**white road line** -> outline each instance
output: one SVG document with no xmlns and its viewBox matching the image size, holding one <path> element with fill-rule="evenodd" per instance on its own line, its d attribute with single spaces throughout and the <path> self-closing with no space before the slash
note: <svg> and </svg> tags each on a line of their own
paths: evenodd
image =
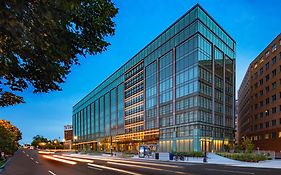
<svg viewBox="0 0 281 175">
<path fill-rule="evenodd" d="M 73 165 L 77 164 L 78 163 L 73 161 L 61 159 L 60 158 L 56 158 L 51 156 L 45 155 L 43 155 L 43 157 L 49 159 L 61 162 L 66 163 Z"/>
<path fill-rule="evenodd" d="M 39 162 L 37 161 L 34 162 L 37 164 L 39 164 Z"/>
<path fill-rule="evenodd" d="M 103 169 L 93 167 L 89 166 L 88 167 L 88 168 L 97 170 L 102 171 Z"/>
<path fill-rule="evenodd" d="M 205 170 L 213 171 L 226 172 L 232 173 L 243 174 L 254 174 L 256 173 L 246 172 L 238 171 L 224 170 L 215 169 L 205 168 Z"/>
<path fill-rule="evenodd" d="M 88 163 L 89 166 L 91 166 L 104 169 L 116 171 L 129 174 L 134 175 L 141 175 L 141 174 L 125 170 L 116 168 L 109 167 L 95 164 Z"/>
<path fill-rule="evenodd" d="M 107 161 L 116 162 L 120 163 L 118 162 L 126 163 L 135 164 L 148 165 L 152 165 L 164 167 L 177 168 L 184 168 L 176 165 L 172 165 L 160 163 L 159 164 L 150 162 L 136 161 L 132 161 L 117 159 L 104 158 L 98 157 L 99 158 L 95 157 L 92 157 L 87 159 L 96 160 L 102 160 Z M 70 155 L 63 155 L 66 157 L 73 157 Z M 72 156 L 75 157 L 79 157 L 77 156 Z M 81 158 L 84 158 L 82 155 Z"/>
<path fill-rule="evenodd" d="M 115 162 L 119 162 L 126 163 L 135 164 L 148 165 L 164 167 L 177 168 L 184 168 L 179 166 L 174 165 L 162 164 L 153 163 L 149 162 L 132 161 L 117 160 L 112 159 L 114 160 L 110 160 L 108 161 Z"/>
<path fill-rule="evenodd" d="M 27 157 L 29 157 L 28 153 L 27 155 L 26 153 Z"/>
<path fill-rule="evenodd" d="M 63 159 L 76 161 L 89 163 L 93 163 L 95 161 L 86 159 L 74 158 L 68 157 L 56 155 L 53 156 L 59 158 Z"/>
<path fill-rule="evenodd" d="M 34 158 L 29 158 L 32 160 L 34 160 Z"/>
<path fill-rule="evenodd" d="M 154 170 L 159 171 L 165 171 L 178 174 L 187 174 L 189 173 L 177 171 L 168 170 L 159 168 L 144 166 L 129 164 L 120 163 L 114 162 L 106 162 L 109 164 L 124 166 L 130 167 L 141 168 Z"/>
<path fill-rule="evenodd" d="M 53 175 L 57 175 L 55 173 L 49 170 L 48 172 Z"/>
</svg>

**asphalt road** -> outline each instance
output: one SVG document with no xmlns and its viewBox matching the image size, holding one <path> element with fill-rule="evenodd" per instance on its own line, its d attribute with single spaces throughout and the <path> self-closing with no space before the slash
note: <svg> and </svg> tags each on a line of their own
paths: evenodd
<svg viewBox="0 0 281 175">
<path fill-rule="evenodd" d="M 54 155 L 49 155 L 46 157 L 34 150 L 20 149 L 22 150 L 17 151 L 13 158 L 9 161 L 1 175 L 73 175 L 122 175 L 126 174 L 137 175 L 175 175 L 179 174 L 194 175 L 262 175 L 280 175 L 280 169 L 249 168 L 218 165 L 206 164 L 176 163 L 155 161 L 139 160 L 126 159 L 106 158 L 98 157 L 90 160 L 88 159 L 79 159 L 72 157 L 60 157 L 60 155 L 52 156 Z M 67 162 L 60 162 L 62 161 L 69 161 Z M 85 161 L 87 162 L 80 162 Z"/>
</svg>

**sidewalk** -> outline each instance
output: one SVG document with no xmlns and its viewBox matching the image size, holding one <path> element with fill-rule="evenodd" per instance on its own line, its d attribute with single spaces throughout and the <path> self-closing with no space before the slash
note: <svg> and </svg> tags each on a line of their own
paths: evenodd
<svg viewBox="0 0 281 175">
<path fill-rule="evenodd" d="M 281 160 L 272 160 L 262 161 L 258 163 L 250 162 L 245 162 L 229 159 L 218 155 L 213 153 L 209 153 L 207 154 L 208 160 L 207 158 L 207 163 L 203 163 L 203 158 L 197 158 L 189 157 L 187 161 L 177 161 L 173 160 L 167 161 L 157 160 L 149 158 L 138 158 L 138 156 L 135 156 L 131 158 L 124 158 L 127 159 L 133 159 L 155 161 L 170 162 L 177 163 L 175 162 L 181 163 L 185 163 L 183 162 L 190 163 L 210 164 L 217 164 L 231 166 L 244 167 L 263 168 L 272 168 L 281 169 Z M 78 154 L 68 154 L 68 155 L 76 157 L 87 158 L 91 159 L 92 158 L 99 158 L 97 157 L 104 158 L 111 158 L 124 159 L 117 156 L 112 157 L 108 155 L 102 154 L 103 155 L 98 155 Z"/>
<path fill-rule="evenodd" d="M 208 156 L 208 163 L 213 164 L 218 164 L 231 166 L 246 167 L 265 168 L 276 168 L 281 169 L 281 160 L 273 160 L 261 161 L 257 163 L 253 162 L 245 162 L 229 159 L 218 155 L 213 153 L 208 153 L 207 158 Z M 189 158 L 187 162 L 194 163 L 203 163 L 203 158 Z"/>
</svg>

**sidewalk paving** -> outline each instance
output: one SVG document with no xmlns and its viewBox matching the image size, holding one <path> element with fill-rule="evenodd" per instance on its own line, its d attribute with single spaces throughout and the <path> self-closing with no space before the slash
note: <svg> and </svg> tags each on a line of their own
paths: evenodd
<svg viewBox="0 0 281 175">
<path fill-rule="evenodd" d="M 197 158 L 189 157 L 187 161 L 177 161 L 173 160 L 167 161 L 157 160 L 150 158 L 140 158 L 137 156 L 135 156 L 131 158 L 124 158 L 127 159 L 133 159 L 144 160 L 148 160 L 152 161 L 153 160 L 158 161 L 175 163 L 177 162 L 182 163 L 186 162 L 187 163 L 191 163 L 210 164 L 217 164 L 231 166 L 244 167 L 263 168 L 272 168 L 281 169 L 281 160 L 273 160 L 261 161 L 257 163 L 251 162 L 245 162 L 229 159 L 218 155 L 213 153 L 209 153 L 207 154 L 208 160 L 207 158 L 207 163 L 203 163 L 203 158 Z M 67 155 L 74 156 L 84 158 L 90 158 L 88 159 L 95 158 L 99 158 L 97 157 L 104 158 L 117 158 L 124 159 L 117 156 L 112 157 L 109 155 L 104 154 L 100 155 L 79 154 L 69 154 Z"/>
<path fill-rule="evenodd" d="M 236 160 L 229 159 L 218 155 L 213 153 L 208 153 L 207 158 L 208 156 L 208 163 L 213 164 L 218 164 L 231 166 L 246 167 L 265 168 L 276 168 L 281 169 L 281 160 L 271 160 L 261 161 L 257 163 L 253 162 L 244 162 Z M 194 163 L 203 163 L 203 158 L 189 158 L 187 162 Z"/>
</svg>

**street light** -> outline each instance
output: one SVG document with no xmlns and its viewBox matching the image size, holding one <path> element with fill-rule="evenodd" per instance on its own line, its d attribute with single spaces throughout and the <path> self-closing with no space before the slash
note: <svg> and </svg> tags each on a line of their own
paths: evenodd
<svg viewBox="0 0 281 175">
<path fill-rule="evenodd" d="M 55 148 L 56 151 L 56 144 L 59 142 L 56 140 L 54 140 Z"/>
<path fill-rule="evenodd" d="M 207 161 L 207 149 L 206 151 L 207 147 L 207 140 L 205 137 L 204 142 L 205 142 L 204 145 L 204 155 L 203 162 L 206 163 Z"/>
<path fill-rule="evenodd" d="M 76 146 L 76 140 L 79 138 L 77 136 L 73 136 L 74 146 Z M 75 150 L 75 147 L 74 148 Z M 78 147 L 77 148 L 78 150 Z"/>
</svg>

